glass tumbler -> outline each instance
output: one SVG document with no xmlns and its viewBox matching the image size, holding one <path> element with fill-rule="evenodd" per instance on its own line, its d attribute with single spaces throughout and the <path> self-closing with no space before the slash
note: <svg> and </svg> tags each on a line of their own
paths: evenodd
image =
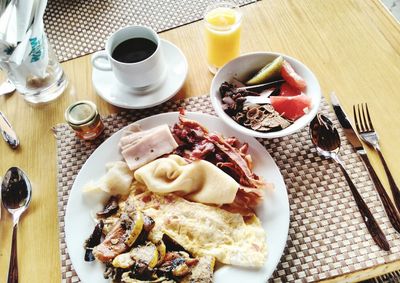
<svg viewBox="0 0 400 283">
<path fill-rule="evenodd" d="M 38 56 L 45 58 L 40 58 L 42 66 L 40 71 L 34 66 L 35 54 L 23 59 L 21 63 L 17 65 L 13 62 L 5 61 L 0 61 L 0 67 L 6 71 L 9 78 L 15 86 L 17 90 L 24 98 L 28 102 L 32 104 L 40 104 L 49 102 L 60 96 L 64 91 L 67 86 L 68 81 L 61 66 L 48 42 L 47 37 L 44 35 L 41 40 L 40 45 L 41 47 L 36 50 Z M 45 52 L 48 54 L 40 54 Z"/>
<path fill-rule="evenodd" d="M 230 2 L 220 2 L 208 6 L 204 15 L 206 52 L 208 67 L 210 71 L 214 74 L 226 63 L 240 55 L 240 42 L 241 36 L 242 14 L 237 5 Z"/>
</svg>

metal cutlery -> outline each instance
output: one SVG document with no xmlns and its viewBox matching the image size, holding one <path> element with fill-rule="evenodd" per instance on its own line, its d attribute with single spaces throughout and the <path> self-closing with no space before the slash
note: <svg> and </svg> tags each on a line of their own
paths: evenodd
<svg viewBox="0 0 400 283">
<path fill-rule="evenodd" d="M 255 85 L 239 87 L 237 89 L 238 91 L 242 91 L 244 90 L 258 92 L 268 88 L 269 87 L 285 82 L 285 80 L 276 80 L 278 81 L 274 81 L 266 83 Z"/>
<path fill-rule="evenodd" d="M 346 179 L 362 217 L 363 220 L 368 230 L 376 244 L 385 251 L 390 251 L 390 246 L 384 234 L 372 214 L 367 205 L 362 198 L 347 172 L 339 155 L 340 147 L 341 144 L 339 135 L 336 128 L 335 128 L 330 120 L 325 116 L 321 114 L 317 114 L 310 124 L 310 133 L 311 139 L 319 154 L 325 157 L 333 159 L 340 167 Z"/>
<path fill-rule="evenodd" d="M 361 142 L 352 126 L 350 121 L 342 108 L 338 99 L 334 93 L 331 93 L 330 96 L 332 105 L 335 113 L 341 125 L 348 140 L 356 152 L 361 158 L 364 164 L 368 171 L 378 193 L 389 219 L 396 231 L 400 232 L 400 214 L 397 212 L 395 207 L 373 168 Z"/>
<path fill-rule="evenodd" d="M 28 207 L 30 203 L 32 195 L 32 189 L 31 184 L 26 174 L 20 169 L 16 167 L 11 167 L 6 173 L 1 185 L 1 192 L 3 207 L 12 215 L 13 223 L 13 229 L 10 262 L 8 274 L 8 283 L 18 283 L 18 272 L 17 249 L 17 230 L 20 217 Z"/>
<path fill-rule="evenodd" d="M 2 202 L 1 196 L 1 193 L 0 194 L 0 207 Z M 1 219 L 1 215 L 2 217 L 1 210 L 1 206 L 0 209 L 0 221 Z M 0 183 L 2 183 L 2 179 L 3 180 L 1 176 L 0 177 Z M 1 189 L 0 191 L 1 192 Z"/>
<path fill-rule="evenodd" d="M 12 127 L 10 123 L 2 112 L 0 110 L 0 131 L 3 138 L 9 145 L 12 149 L 16 149 L 19 145 L 20 142 L 19 141 L 18 137 Z"/>
<path fill-rule="evenodd" d="M 396 184 L 387 164 L 380 149 L 379 142 L 379 138 L 373 126 L 370 116 L 367 104 L 366 104 L 353 105 L 353 113 L 356 127 L 357 131 L 360 135 L 361 139 L 374 148 L 375 152 L 376 150 L 384 167 L 385 172 L 387 176 L 396 206 L 400 212 L 400 191 Z"/>
<path fill-rule="evenodd" d="M 279 93 L 279 85 L 286 81 L 282 80 L 278 80 L 265 83 L 256 85 L 245 86 L 243 83 L 238 80 L 234 80 L 233 84 L 239 86 L 235 88 L 235 92 L 240 92 L 245 99 L 246 99 L 245 103 L 252 104 L 269 104 L 270 102 L 269 97 L 278 93 Z"/>
</svg>

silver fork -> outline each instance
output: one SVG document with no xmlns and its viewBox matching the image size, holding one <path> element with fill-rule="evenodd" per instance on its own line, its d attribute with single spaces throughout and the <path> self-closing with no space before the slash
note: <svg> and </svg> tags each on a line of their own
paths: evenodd
<svg viewBox="0 0 400 283">
<path fill-rule="evenodd" d="M 379 138 L 373 126 L 370 116 L 367 104 L 363 103 L 364 104 L 353 105 L 353 113 L 355 121 L 356 128 L 361 137 L 361 139 L 374 148 L 375 151 L 377 151 L 385 170 L 390 186 L 397 209 L 400 211 L 400 191 L 396 184 L 380 149 L 379 142 Z"/>
</svg>

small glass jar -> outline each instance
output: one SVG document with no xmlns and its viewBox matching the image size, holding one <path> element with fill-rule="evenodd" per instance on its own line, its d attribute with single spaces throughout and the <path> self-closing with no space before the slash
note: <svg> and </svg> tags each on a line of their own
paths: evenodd
<svg viewBox="0 0 400 283">
<path fill-rule="evenodd" d="M 79 101 L 74 103 L 67 108 L 65 112 L 65 117 L 66 121 L 69 125 L 75 132 L 78 137 L 84 140 L 92 140 L 98 137 L 103 131 L 105 127 L 102 121 L 99 113 L 96 106 L 93 102 L 89 101 Z"/>
</svg>

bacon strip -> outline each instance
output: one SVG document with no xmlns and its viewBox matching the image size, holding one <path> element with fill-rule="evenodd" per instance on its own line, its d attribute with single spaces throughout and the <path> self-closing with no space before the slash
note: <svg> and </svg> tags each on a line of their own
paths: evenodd
<svg viewBox="0 0 400 283">
<path fill-rule="evenodd" d="M 210 133 L 205 127 L 196 121 L 188 119 L 184 116 L 184 110 L 180 110 L 179 123 L 175 124 L 172 131 L 175 136 L 180 140 L 178 149 L 174 152 L 190 160 L 204 159 L 213 163 L 218 167 L 227 172 L 241 185 L 236 196 L 234 203 L 224 206 L 227 210 L 240 213 L 245 216 L 254 213 L 252 209 L 260 203 L 263 197 L 263 190 L 266 186 L 265 182 L 251 170 L 252 165 L 251 159 L 247 153 L 248 148 L 248 144 L 242 144 L 235 138 L 224 138 L 214 133 Z"/>
<path fill-rule="evenodd" d="M 214 141 L 214 143 L 222 152 L 228 156 L 228 157 L 236 166 L 241 172 L 240 176 L 241 180 L 241 184 L 246 186 L 258 188 L 258 187 L 262 188 L 266 186 L 263 181 L 259 180 L 259 177 L 252 172 L 247 163 L 247 162 L 240 153 L 239 150 L 231 146 L 231 145 L 224 141 L 224 139 L 219 136 L 215 134 L 210 135 L 210 139 Z"/>
</svg>

